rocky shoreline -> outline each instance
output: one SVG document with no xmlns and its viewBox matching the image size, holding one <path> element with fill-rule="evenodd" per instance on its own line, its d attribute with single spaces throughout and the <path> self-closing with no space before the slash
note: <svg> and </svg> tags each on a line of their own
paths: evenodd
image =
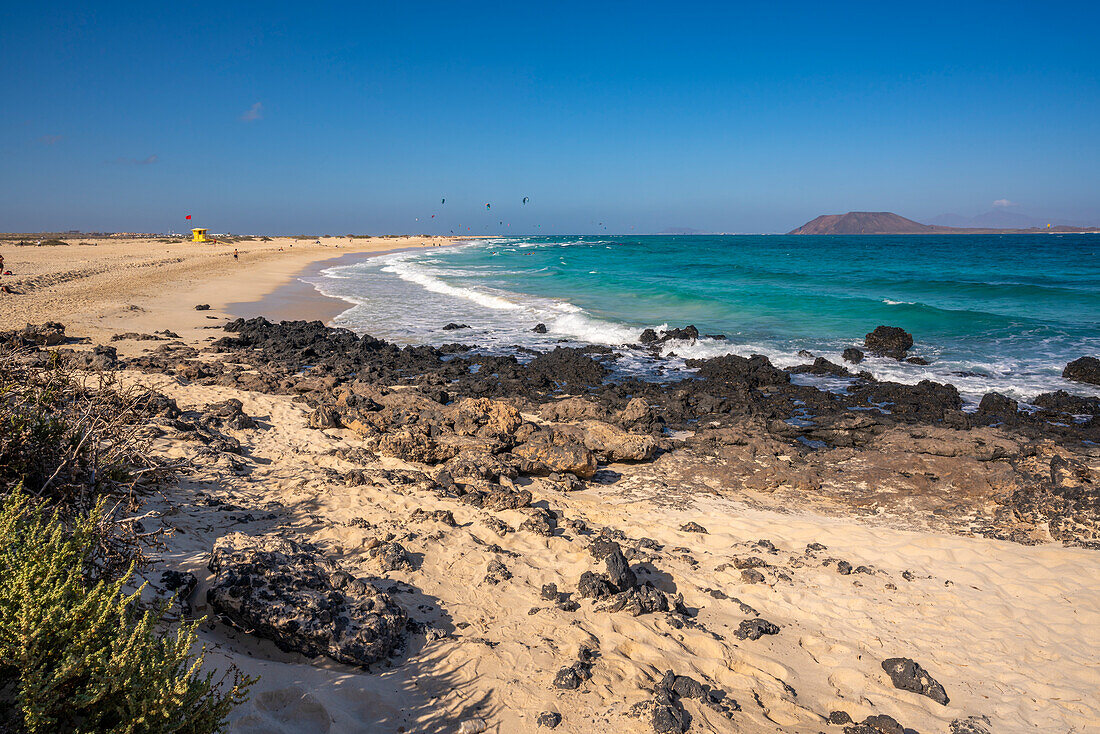
<svg viewBox="0 0 1100 734">
<path fill-rule="evenodd" d="M 667 632 L 724 647 L 756 646 L 793 624 L 743 601 L 761 589 L 796 588 L 807 574 L 826 574 L 892 592 L 923 577 L 838 557 L 820 542 L 793 549 L 759 538 L 728 549 L 725 557 L 702 552 L 713 535 L 706 521 L 679 525 L 680 546 L 648 537 L 645 526 L 630 529 L 584 517 L 570 498 L 608 489 L 661 506 L 682 508 L 700 496 L 715 495 L 775 511 L 791 507 L 898 527 L 1014 541 L 1100 548 L 1100 401 L 1058 393 L 1035 397 L 1033 413 L 992 392 L 970 413 L 951 385 L 888 383 L 821 359 L 785 372 L 761 357 L 726 356 L 694 362 L 695 377 L 662 383 L 613 377 L 614 349 L 561 347 L 528 360 L 485 355 L 466 345 L 405 348 L 316 322 L 271 322 L 235 320 L 205 349 L 159 335 L 122 334 L 118 340 L 157 341 L 144 355 L 121 358 L 113 346 L 68 350 L 63 326 L 53 324 L 5 334 L 2 340 L 25 349 L 24 359 L 45 364 L 53 351 L 82 368 L 144 374 L 159 384 L 294 399 L 312 432 L 346 437 L 309 476 L 334 491 L 376 493 L 380 506 L 413 501 L 415 509 L 400 517 L 387 510 L 349 522 L 336 547 L 347 547 L 346 531 L 356 533 L 367 576 L 327 546 L 287 532 L 286 504 L 236 504 L 252 487 L 226 488 L 257 470 L 250 458 L 268 424 L 236 398 L 182 410 L 173 396 L 153 389 L 148 396 L 149 432 L 193 445 L 190 460 L 223 478 L 188 500 L 190 514 L 219 517 L 215 544 L 202 555 L 213 577 L 201 580 L 197 568 L 172 570 L 171 587 L 191 590 L 224 625 L 273 642 L 280 650 L 371 669 L 431 643 L 472 637 L 444 613 L 446 603 L 400 579 L 418 579 L 427 588 L 441 580 L 425 578 L 431 543 L 478 526 L 469 541 L 481 549 L 473 585 L 512 600 L 532 596 L 531 614 L 561 616 L 560 626 L 592 621 L 582 643 L 544 684 L 561 695 L 590 688 L 616 646 L 596 633 L 607 618 L 647 618 Z M 657 665 L 646 697 L 616 711 L 662 733 L 691 731 L 693 715 L 722 730 L 750 726 L 758 714 L 789 731 L 832 724 L 852 734 L 892 734 L 912 725 L 866 704 L 824 709 L 798 703 L 797 691 L 780 677 L 776 692 L 728 690 L 712 679 Z M 583 549 L 560 580 L 517 590 L 533 558 L 511 548 L 509 537 L 547 544 L 563 542 Z M 946 706 L 953 695 L 912 658 L 895 655 L 878 660 L 895 689 Z M 951 732 L 992 732 L 983 710 L 952 711 Z M 851 378 L 843 393 L 790 382 L 800 372 Z M 532 712 L 536 727 L 570 726 L 577 714 L 560 709 Z M 775 713 L 775 696 L 794 706 L 791 721 Z M 484 712 L 464 718 L 465 731 L 478 731 Z M 906 356 L 897 343 L 864 346 Z M 725 612 L 700 615 L 700 598 Z M 426 598 L 412 608 L 405 600 L 410 594 Z"/>
<path fill-rule="evenodd" d="M 764 356 L 726 356 L 690 361 L 696 376 L 662 383 L 631 378 L 609 379 L 616 352 L 608 347 L 558 348 L 522 363 L 515 358 L 485 355 L 466 345 L 403 347 L 315 322 L 271 323 L 261 319 L 231 321 L 205 357 L 192 347 L 169 342 L 126 365 L 245 390 L 296 395 L 314 409 L 310 423 L 317 428 L 346 427 L 358 433 L 366 450 L 435 467 L 444 476 L 477 478 L 491 485 L 519 475 L 546 477 L 568 490 L 594 478 L 601 463 L 654 461 L 660 465 L 722 462 L 721 483 L 759 491 L 850 501 L 852 511 L 907 514 L 915 503 L 936 519 L 935 528 L 1031 543 L 1050 541 L 1100 548 L 1100 400 L 1055 391 L 1028 400 L 1035 410 L 1022 410 L 1016 400 L 991 392 L 969 413 L 954 386 L 926 381 L 913 385 L 877 381 L 869 372 L 854 373 L 823 358 L 789 370 L 776 369 Z M 881 327 L 868 335 L 868 351 L 903 358 L 913 339 Z M 850 378 L 843 392 L 792 383 L 792 373 Z M 859 455 L 861 468 L 839 470 Z M 521 413 L 540 416 L 537 423 L 521 418 Z"/>
</svg>

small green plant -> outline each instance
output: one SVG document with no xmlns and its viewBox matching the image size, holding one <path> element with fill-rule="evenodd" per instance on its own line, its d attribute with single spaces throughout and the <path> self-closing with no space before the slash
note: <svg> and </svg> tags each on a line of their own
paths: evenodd
<svg viewBox="0 0 1100 734">
<path fill-rule="evenodd" d="M 175 632 L 165 634 L 164 607 L 142 610 L 138 602 L 141 591 L 124 593 L 133 569 L 114 579 L 88 580 L 89 558 L 95 554 L 104 505 L 101 499 L 92 512 L 67 525 L 41 504 L 33 505 L 19 487 L 4 499 L 0 515 L 0 680 L 4 690 L 14 692 L 11 710 L 19 712 L 17 726 L 32 734 L 51 732 L 142 734 L 202 734 L 223 730 L 229 711 L 244 698 L 253 680 L 234 673 L 231 682 L 201 672 L 205 650 L 192 658 L 199 621 L 182 624 Z"/>
</svg>

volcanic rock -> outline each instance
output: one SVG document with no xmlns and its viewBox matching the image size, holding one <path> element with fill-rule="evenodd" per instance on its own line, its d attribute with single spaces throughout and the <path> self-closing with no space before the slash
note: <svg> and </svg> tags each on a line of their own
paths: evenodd
<svg viewBox="0 0 1100 734">
<path fill-rule="evenodd" d="M 863 351 L 855 347 L 850 347 L 843 350 L 842 355 L 843 360 L 856 364 L 862 362 L 864 358 L 864 354 Z"/>
<path fill-rule="evenodd" d="M 904 359 L 908 350 L 913 346 L 913 336 L 899 327 L 884 326 L 880 325 L 865 336 L 864 346 L 868 351 L 877 356 L 883 356 L 899 360 Z"/>
<path fill-rule="evenodd" d="M 884 714 L 867 716 L 862 722 L 846 726 L 844 730 L 845 734 L 905 734 L 905 729 L 896 720 L 889 716 Z"/>
<path fill-rule="evenodd" d="M 1063 378 L 1078 382 L 1100 385 L 1100 358 L 1086 356 L 1073 361 L 1067 364 L 1062 374 Z"/>
<path fill-rule="evenodd" d="M 758 387 L 787 384 L 791 381 L 788 373 L 773 366 L 765 356 L 755 354 L 748 358 L 735 355 L 724 355 L 708 359 L 690 359 L 685 361 L 688 367 L 697 368 L 699 376 L 707 379 L 735 383 L 743 383 L 751 387 Z"/>
<path fill-rule="evenodd" d="M 223 619 L 257 636 L 272 640 L 281 650 L 301 653 L 311 657 L 323 654 L 339 662 L 366 667 L 387 657 L 403 645 L 407 622 L 407 615 L 389 596 L 365 581 L 355 580 L 321 555 L 316 547 L 272 536 L 253 537 L 234 532 L 216 540 L 208 566 L 216 575 L 207 593 L 207 601 Z"/>
<path fill-rule="evenodd" d="M 757 640 L 764 635 L 774 635 L 779 633 L 780 629 L 777 625 L 761 618 L 744 619 L 740 624 L 736 634 L 739 639 L 746 640 Z"/>
<path fill-rule="evenodd" d="M 563 385 L 572 389 L 592 386 L 600 384 L 608 373 L 608 369 L 594 359 L 586 355 L 579 349 L 557 347 L 552 351 L 541 354 L 529 362 L 527 366 L 528 370 L 544 377 L 555 383 Z"/>
<path fill-rule="evenodd" d="M 891 658 L 882 662 L 882 669 L 888 673 L 895 688 L 920 694 L 926 696 L 943 705 L 947 704 L 949 700 L 942 685 L 934 679 L 916 662 L 907 658 Z"/>
</svg>

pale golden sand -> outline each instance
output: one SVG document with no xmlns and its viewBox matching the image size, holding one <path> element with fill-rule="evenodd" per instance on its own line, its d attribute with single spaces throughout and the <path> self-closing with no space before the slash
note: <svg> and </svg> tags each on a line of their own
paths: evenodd
<svg viewBox="0 0 1100 734">
<path fill-rule="evenodd" d="M 262 678 L 254 697 L 233 716 L 236 732 L 455 732 L 460 721 L 482 716 L 494 732 L 536 732 L 535 717 L 545 710 L 563 714 L 562 732 L 652 732 L 649 723 L 625 715 L 667 669 L 724 689 L 744 707 L 731 722 L 689 700 L 693 732 L 840 732 L 821 718 L 839 708 L 857 719 L 885 712 L 920 733 L 947 732 L 951 720 L 977 714 L 989 716 L 995 732 L 1088 732 L 1100 723 L 1100 671 L 1094 649 L 1100 637 L 1100 564 L 1095 551 L 900 530 L 778 508 L 764 512 L 709 492 L 680 507 L 625 494 L 613 485 L 567 494 L 548 490 L 538 479 L 525 485 L 535 497 L 596 529 L 606 526 L 658 541 L 667 548 L 655 564 L 669 579 L 657 585 L 678 591 L 708 630 L 674 628 L 662 616 L 598 612 L 584 599 L 577 613 L 562 612 L 540 598 L 542 584 L 573 592 L 583 571 L 599 569 L 577 536 L 547 538 L 522 531 L 500 536 L 485 523 L 488 513 L 411 486 L 346 486 L 334 472 L 357 468 L 332 456 L 332 450 L 362 445 L 352 430 L 307 428 L 307 407 L 291 398 L 185 384 L 170 375 L 141 378 L 189 409 L 237 396 L 265 428 L 231 432 L 245 444 L 245 468 L 203 465 L 173 496 L 179 502 L 202 490 L 256 514 L 278 512 L 272 531 L 315 542 L 357 575 L 380 575 L 363 543 L 380 532 L 391 532 L 411 553 L 423 555 L 420 569 L 381 574 L 416 586 L 421 594 L 396 598 L 445 609 L 456 636 L 427 643 L 420 636 L 393 668 L 366 674 L 326 660 L 289 655 L 223 625 L 203 633 L 204 641 L 218 646 L 212 660 L 231 661 Z M 241 527 L 213 508 L 185 507 L 165 520 L 179 531 L 169 541 L 168 565 L 193 571 L 200 579 L 196 610 L 203 614 L 209 550 L 215 537 L 230 531 L 261 532 L 260 526 Z M 916 658 L 946 687 L 949 706 L 892 687 L 879 663 L 895 655 Z M 598 644 L 600 654 L 591 679 L 577 691 L 559 691 L 550 685 L 557 670 L 573 661 L 580 646 Z M 742 642 L 732 635 L 745 615 L 733 600 L 713 598 L 706 588 L 739 598 L 783 629 L 775 636 Z M 760 554 L 790 574 L 792 581 L 744 584 L 731 559 Z M 844 576 L 819 561 L 830 556 L 875 567 L 877 573 Z M 487 562 L 501 558 L 514 576 L 496 586 L 484 582 Z M 452 510 L 456 528 L 411 516 L 416 508 Z M 173 456 L 193 456 L 200 446 L 164 438 L 159 445 Z M 518 510 L 496 513 L 515 529 L 527 516 Z M 771 556 L 750 545 L 760 539 L 769 539 L 781 552 Z M 829 546 L 813 560 L 804 556 L 809 542 Z M 710 531 L 704 535 L 679 530 L 693 520 Z M 414 467 L 390 458 L 380 460 L 386 468 Z M 632 466 L 613 466 L 628 477 Z"/>
<path fill-rule="evenodd" d="M 452 243 L 454 238 L 321 238 L 319 246 L 311 239 L 274 238 L 271 242 L 245 241 L 230 245 L 208 245 L 186 242 L 166 244 L 155 240 L 75 239 L 69 246 L 21 247 L 0 240 L 0 252 L 13 275 L 0 278 L 0 284 L 9 285 L 17 294 L 0 293 L 0 330 L 17 328 L 33 322 L 58 321 L 67 325 L 69 332 L 103 342 L 116 333 L 171 329 L 186 339 L 198 341 L 203 327 L 218 322 L 208 317 L 231 317 L 231 304 L 253 302 L 291 282 L 306 266 L 349 253 L 378 253 L 402 248 L 435 246 Z M 314 306 L 303 302 L 300 314 L 283 313 L 282 318 L 297 315 L 311 318 L 335 315 L 332 303 L 318 295 Z M 195 305 L 210 304 L 210 311 L 197 312 Z M 239 250 L 239 260 L 232 259 L 233 249 Z M 75 244 L 82 241 L 92 242 L 92 246 Z"/>
</svg>

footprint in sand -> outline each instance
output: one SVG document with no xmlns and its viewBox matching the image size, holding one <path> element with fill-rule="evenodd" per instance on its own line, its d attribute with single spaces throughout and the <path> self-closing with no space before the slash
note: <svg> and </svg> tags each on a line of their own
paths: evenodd
<svg viewBox="0 0 1100 734">
<path fill-rule="evenodd" d="M 253 711 L 236 720 L 233 724 L 232 731 L 244 734 L 270 734 L 306 731 L 322 734 L 331 730 L 332 718 L 326 708 L 310 693 L 297 686 L 260 692 L 252 698 Z"/>
</svg>

